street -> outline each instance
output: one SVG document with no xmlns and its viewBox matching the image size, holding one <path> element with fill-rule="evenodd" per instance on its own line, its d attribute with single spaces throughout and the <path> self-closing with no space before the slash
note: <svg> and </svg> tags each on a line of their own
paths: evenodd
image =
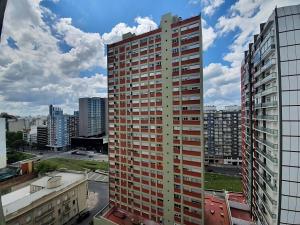
<svg viewBox="0 0 300 225">
<path fill-rule="evenodd" d="M 88 209 L 90 212 L 90 216 L 85 219 L 82 222 L 78 223 L 76 221 L 77 217 L 68 222 L 67 225 L 87 225 L 92 221 L 94 216 L 105 206 L 107 205 L 109 200 L 108 197 L 108 183 L 99 182 L 93 181 L 88 181 L 89 195 L 88 202 L 87 200 Z"/>
<path fill-rule="evenodd" d="M 55 151 L 36 150 L 33 150 L 29 151 L 24 151 L 26 152 L 34 154 L 41 158 L 41 160 L 43 160 L 51 158 L 65 158 L 70 159 L 87 160 L 106 161 L 108 161 L 108 155 L 100 153 L 90 152 L 88 151 L 86 155 L 82 155 L 70 154 L 75 150 L 65 151 L 61 151 L 53 152 Z"/>
</svg>

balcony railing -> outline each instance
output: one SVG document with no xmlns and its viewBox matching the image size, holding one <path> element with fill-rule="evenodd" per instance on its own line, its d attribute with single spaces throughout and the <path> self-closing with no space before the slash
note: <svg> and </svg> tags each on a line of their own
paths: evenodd
<svg viewBox="0 0 300 225">
<path fill-rule="evenodd" d="M 261 68 L 260 72 L 261 70 L 261 73 L 269 69 L 274 65 L 275 65 L 276 62 L 275 59 L 272 59 L 270 60 L 262 67 Z"/>
<path fill-rule="evenodd" d="M 269 168 L 266 163 L 265 163 L 261 160 L 258 158 L 255 160 L 260 164 L 262 168 L 266 170 L 270 175 L 274 177 L 275 176 L 277 175 L 277 172 L 274 171 Z"/>
<path fill-rule="evenodd" d="M 255 104 L 255 109 L 260 108 L 266 108 L 273 107 L 277 107 L 277 101 L 270 101 L 268 102 Z"/>
<path fill-rule="evenodd" d="M 276 115 L 257 115 L 255 118 L 255 119 L 260 120 L 264 120 L 277 121 L 278 120 L 278 116 Z"/>
<path fill-rule="evenodd" d="M 255 127 L 254 129 L 261 132 L 267 133 L 273 135 L 277 135 L 278 134 L 278 130 L 273 129 L 264 127 L 257 126 L 259 127 Z"/>
<path fill-rule="evenodd" d="M 255 140 L 268 147 L 276 150 L 278 149 L 278 144 L 275 144 L 270 142 L 266 140 L 264 140 L 260 138 L 256 137 Z"/>
<path fill-rule="evenodd" d="M 273 163 L 277 164 L 278 163 L 278 159 L 275 157 L 273 157 L 265 152 L 259 148 L 256 148 L 257 152 L 262 155 L 266 158 L 273 162 Z"/>
<path fill-rule="evenodd" d="M 270 74 L 261 80 L 254 84 L 254 86 L 255 88 L 267 82 L 277 78 L 277 74 L 278 73 L 274 72 Z"/>
</svg>

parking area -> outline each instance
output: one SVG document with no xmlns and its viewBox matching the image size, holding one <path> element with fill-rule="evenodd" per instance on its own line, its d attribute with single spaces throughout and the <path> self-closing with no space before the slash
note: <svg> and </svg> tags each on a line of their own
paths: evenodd
<svg viewBox="0 0 300 225">
<path fill-rule="evenodd" d="M 107 183 L 108 181 L 108 175 L 103 174 L 95 172 L 89 172 L 88 175 L 88 179 L 89 181 L 102 182 Z"/>
</svg>

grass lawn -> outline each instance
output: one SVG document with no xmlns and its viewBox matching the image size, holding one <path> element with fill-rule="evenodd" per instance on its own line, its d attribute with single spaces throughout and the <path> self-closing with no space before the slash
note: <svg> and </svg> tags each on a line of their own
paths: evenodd
<svg viewBox="0 0 300 225">
<path fill-rule="evenodd" d="M 43 172 L 41 173 L 51 171 L 56 169 L 65 168 L 71 170 L 75 170 L 82 171 L 86 169 L 95 170 L 99 169 L 101 170 L 108 171 L 108 162 L 102 162 L 87 160 L 77 160 L 73 159 L 57 158 L 52 158 L 50 159 L 44 160 L 38 163 L 37 167 L 36 167 L 38 171 Z"/>
<path fill-rule="evenodd" d="M 205 190 L 211 189 L 216 190 L 222 190 L 224 189 L 228 191 L 239 192 L 243 191 L 242 190 L 242 185 L 241 178 L 223 175 L 219 174 L 211 173 L 205 173 Z"/>
<path fill-rule="evenodd" d="M 35 155 L 29 153 L 14 151 L 8 151 L 7 154 L 7 160 L 8 164 L 15 163 L 13 162 L 21 161 L 26 159 L 33 158 Z"/>
</svg>

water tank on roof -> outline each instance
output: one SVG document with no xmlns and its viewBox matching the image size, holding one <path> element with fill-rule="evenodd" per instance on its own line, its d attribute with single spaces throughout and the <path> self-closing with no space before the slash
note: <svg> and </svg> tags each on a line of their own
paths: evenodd
<svg viewBox="0 0 300 225">
<path fill-rule="evenodd" d="M 62 181 L 61 183 L 62 177 L 60 176 L 54 176 L 50 178 L 49 178 L 47 182 L 47 187 L 48 189 L 55 188 L 61 185 Z"/>
</svg>

